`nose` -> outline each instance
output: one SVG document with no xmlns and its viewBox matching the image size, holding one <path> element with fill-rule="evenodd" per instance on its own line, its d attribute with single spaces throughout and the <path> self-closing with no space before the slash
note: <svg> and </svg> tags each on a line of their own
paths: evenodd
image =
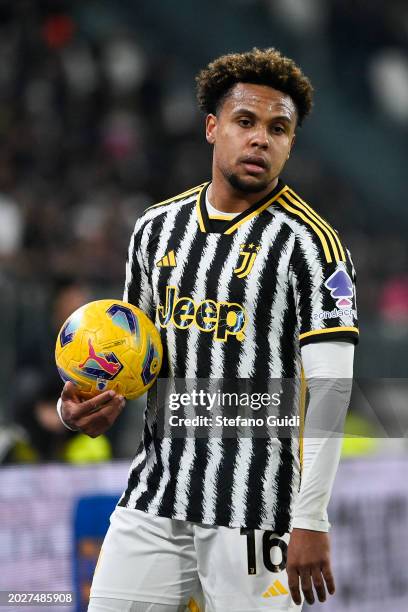
<svg viewBox="0 0 408 612">
<path fill-rule="evenodd" d="M 251 142 L 251 146 L 255 148 L 266 149 L 269 147 L 269 139 L 268 132 L 267 128 L 262 127 L 258 127 L 254 133 Z"/>
</svg>

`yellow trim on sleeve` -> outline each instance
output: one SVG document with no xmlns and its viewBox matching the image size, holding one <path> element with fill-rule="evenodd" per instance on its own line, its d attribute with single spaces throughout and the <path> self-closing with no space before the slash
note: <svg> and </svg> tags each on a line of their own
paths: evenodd
<svg viewBox="0 0 408 612">
<path fill-rule="evenodd" d="M 333 261 L 330 252 L 327 241 L 325 237 L 322 233 L 320 229 L 316 226 L 314 222 L 313 222 L 300 211 L 292 207 L 288 204 L 280 197 L 278 201 L 282 207 L 296 215 L 302 219 L 306 223 L 311 226 L 320 239 L 326 258 L 327 262 L 330 263 Z"/>
<path fill-rule="evenodd" d="M 148 210 L 179 200 L 194 194 L 194 192 L 199 191 L 201 192 L 204 186 L 208 184 L 208 182 L 206 182 L 190 189 L 180 194 L 166 200 L 162 201 L 147 208 L 146 210 Z"/>
<path fill-rule="evenodd" d="M 261 206 L 248 215 L 243 218 L 239 221 L 233 225 L 227 230 L 223 234 L 230 234 L 234 232 L 239 226 L 248 221 L 252 218 L 258 215 L 271 205 L 275 201 L 289 188 L 285 185 L 276 195 L 266 202 Z"/>
<path fill-rule="evenodd" d="M 289 189 L 290 195 L 294 197 L 297 204 L 304 209 L 307 209 L 310 215 L 318 221 L 320 225 L 324 225 L 330 235 L 331 234 L 334 238 L 337 244 L 338 248 L 340 252 L 341 260 L 346 261 L 345 253 L 343 247 L 336 231 L 309 205 L 295 192 L 291 189 Z M 290 197 L 288 192 L 287 197 Z"/>
<path fill-rule="evenodd" d="M 320 226 L 323 232 L 327 235 L 331 245 L 333 251 L 334 257 L 337 262 L 341 261 L 341 257 L 338 250 L 337 245 L 332 234 L 328 230 L 324 225 L 322 221 L 305 208 L 300 202 L 288 193 L 284 195 L 296 206 L 300 207 L 311 220 L 315 222 L 319 226 Z"/>
<path fill-rule="evenodd" d="M 328 328 L 324 329 L 314 330 L 300 334 L 299 339 L 301 340 L 307 337 L 308 337 L 316 335 L 324 334 L 336 332 L 344 332 L 342 331 L 353 332 L 359 334 L 359 330 L 355 327 L 339 326 L 340 327 Z"/>
</svg>

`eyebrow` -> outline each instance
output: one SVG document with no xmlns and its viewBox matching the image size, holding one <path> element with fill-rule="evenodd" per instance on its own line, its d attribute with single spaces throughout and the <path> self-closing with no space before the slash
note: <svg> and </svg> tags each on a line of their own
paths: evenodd
<svg viewBox="0 0 408 612">
<path fill-rule="evenodd" d="M 245 114 L 255 118 L 258 115 L 252 111 L 247 108 L 243 107 L 242 107 L 233 111 L 233 115 Z M 281 121 L 289 124 L 292 122 L 292 118 L 287 115 L 279 115 L 271 118 L 271 122 Z"/>
</svg>

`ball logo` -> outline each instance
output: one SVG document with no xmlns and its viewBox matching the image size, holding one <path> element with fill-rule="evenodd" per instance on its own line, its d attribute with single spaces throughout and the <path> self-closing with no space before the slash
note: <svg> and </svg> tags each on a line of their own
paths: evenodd
<svg viewBox="0 0 408 612">
<path fill-rule="evenodd" d="M 88 342 L 88 355 L 83 363 L 78 365 L 81 371 L 92 377 L 101 378 L 107 380 L 111 380 L 116 377 L 119 372 L 123 367 L 119 360 L 117 358 L 112 352 L 108 353 L 97 353 L 92 345 L 92 341 L 89 337 Z"/>
<path fill-rule="evenodd" d="M 340 267 L 338 267 L 334 273 L 329 277 L 325 283 L 325 287 L 329 289 L 331 295 L 336 301 L 336 306 L 339 308 L 349 308 L 352 304 L 352 298 L 354 294 L 352 280 L 346 270 Z"/>
</svg>

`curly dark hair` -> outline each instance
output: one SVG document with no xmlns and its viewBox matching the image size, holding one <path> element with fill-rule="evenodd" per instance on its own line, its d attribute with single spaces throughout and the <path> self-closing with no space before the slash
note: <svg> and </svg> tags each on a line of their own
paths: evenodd
<svg viewBox="0 0 408 612">
<path fill-rule="evenodd" d="M 273 48 L 263 49 L 253 48 L 250 52 L 236 53 L 224 55 L 214 60 L 204 69 L 200 71 L 196 78 L 197 88 L 197 98 L 200 108 L 206 113 L 216 114 L 233 86 L 239 82 L 266 85 L 285 93 L 291 97 L 297 109 L 298 119 L 298 125 L 301 125 L 304 119 L 311 111 L 313 102 L 313 88 L 310 81 L 292 59 L 284 56 L 277 50 Z"/>
</svg>

